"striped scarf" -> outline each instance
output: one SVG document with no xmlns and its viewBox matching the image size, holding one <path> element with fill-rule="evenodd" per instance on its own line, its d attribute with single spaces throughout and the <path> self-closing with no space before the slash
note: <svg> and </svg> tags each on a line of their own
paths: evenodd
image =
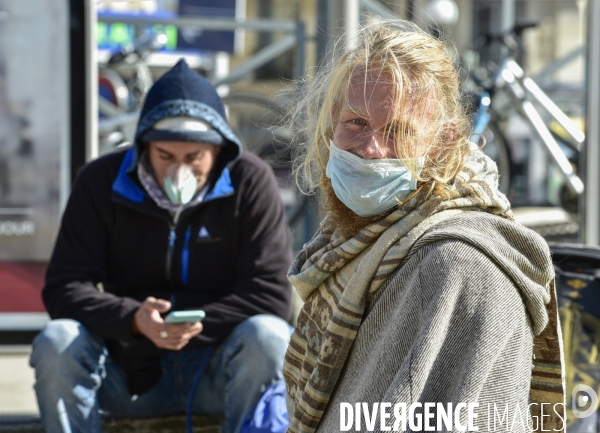
<svg viewBox="0 0 600 433">
<path fill-rule="evenodd" d="M 504 195 L 497 190 L 498 178 L 496 164 L 480 151 L 472 151 L 467 158 L 465 165 L 453 182 L 453 198 L 445 199 L 435 196 L 427 198 L 428 192 L 423 188 L 419 189 L 401 206 L 379 221 L 367 226 L 351 238 L 342 236 L 325 218 L 320 230 L 304 248 L 292 264 L 287 276 L 305 303 L 299 315 L 297 324 L 285 357 L 284 372 L 291 412 L 288 433 L 310 433 L 315 432 L 344 366 L 361 323 L 370 298 L 401 265 L 414 243 L 428 228 L 463 211 L 472 210 L 489 212 L 512 220 L 510 204 Z M 541 391 L 539 398 L 547 403 L 549 397 Z M 550 400 L 562 401 L 561 393 Z M 556 305 L 552 317 L 556 317 Z"/>
</svg>

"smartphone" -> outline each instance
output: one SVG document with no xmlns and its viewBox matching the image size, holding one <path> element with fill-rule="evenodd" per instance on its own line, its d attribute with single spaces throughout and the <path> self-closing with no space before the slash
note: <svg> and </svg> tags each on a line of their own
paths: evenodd
<svg viewBox="0 0 600 433">
<path fill-rule="evenodd" d="M 173 311 L 168 314 L 165 319 L 165 322 L 169 324 L 184 323 L 193 323 L 202 321 L 205 317 L 206 313 L 202 310 L 187 310 L 183 311 Z"/>
</svg>

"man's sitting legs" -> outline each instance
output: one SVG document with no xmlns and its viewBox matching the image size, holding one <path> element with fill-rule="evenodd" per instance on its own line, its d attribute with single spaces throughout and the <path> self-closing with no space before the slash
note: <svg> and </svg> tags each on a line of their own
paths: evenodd
<svg viewBox="0 0 600 433">
<path fill-rule="evenodd" d="M 256 315 L 240 323 L 220 345 L 216 351 L 206 373 L 200 382 L 194 403 L 194 411 L 200 413 L 215 413 L 210 409 L 216 395 L 224 395 L 224 412 L 226 418 L 223 433 L 234 433 L 239 431 L 246 416 L 255 406 L 263 393 L 270 384 L 283 379 L 283 362 L 290 336 L 290 326 L 283 320 L 273 315 Z"/>
<path fill-rule="evenodd" d="M 105 365 L 108 354 L 103 342 L 100 338 L 87 331 L 80 323 L 69 319 L 53 320 L 43 329 L 33 342 L 33 348 L 30 364 L 35 369 L 36 379 L 35 389 L 41 416 L 46 431 L 50 433 L 58 432 L 79 431 L 100 432 L 100 424 L 96 394 L 106 374 Z"/>
<path fill-rule="evenodd" d="M 163 376 L 154 388 L 133 400 L 127 390 L 125 373 L 112 360 L 100 338 L 75 321 L 65 319 L 49 322 L 34 342 L 31 364 L 36 370 L 36 391 L 42 419 L 46 429 L 49 433 L 69 431 L 62 426 L 68 422 L 71 432 L 101 432 L 99 409 L 115 415 L 134 416 L 160 416 L 184 412 L 189 394 L 199 367 L 208 355 L 209 349 L 199 349 L 168 353 L 161 360 Z M 193 408 L 196 413 L 223 413 L 227 417 L 222 431 L 229 433 L 237 432 L 247 414 L 254 406 L 267 386 L 273 382 L 282 379 L 282 364 L 289 337 L 287 322 L 273 316 L 261 315 L 252 317 L 241 323 L 218 347 L 198 386 Z"/>
</svg>

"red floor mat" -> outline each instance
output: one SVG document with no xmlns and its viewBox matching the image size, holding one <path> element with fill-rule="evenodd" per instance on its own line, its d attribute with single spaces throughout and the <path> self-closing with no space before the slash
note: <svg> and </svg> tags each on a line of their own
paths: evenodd
<svg viewBox="0 0 600 433">
<path fill-rule="evenodd" d="M 0 312 L 44 312 L 45 310 L 41 298 L 41 292 L 44 282 L 44 277 L 47 265 L 46 263 L 32 262 L 0 262 Z"/>
</svg>

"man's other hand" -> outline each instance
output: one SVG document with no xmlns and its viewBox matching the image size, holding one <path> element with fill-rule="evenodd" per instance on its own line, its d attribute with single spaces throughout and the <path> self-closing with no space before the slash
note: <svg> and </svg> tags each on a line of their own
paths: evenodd
<svg viewBox="0 0 600 433">
<path fill-rule="evenodd" d="M 167 324 L 160 315 L 166 312 L 171 308 L 171 304 L 168 300 L 157 299 L 153 297 L 148 297 L 141 305 L 135 314 L 132 323 L 132 333 L 137 334 L 142 334 L 152 341 L 157 347 L 165 349 L 177 351 L 186 346 L 190 339 L 201 332 L 203 328 L 200 322 L 195 323 Z"/>
</svg>

